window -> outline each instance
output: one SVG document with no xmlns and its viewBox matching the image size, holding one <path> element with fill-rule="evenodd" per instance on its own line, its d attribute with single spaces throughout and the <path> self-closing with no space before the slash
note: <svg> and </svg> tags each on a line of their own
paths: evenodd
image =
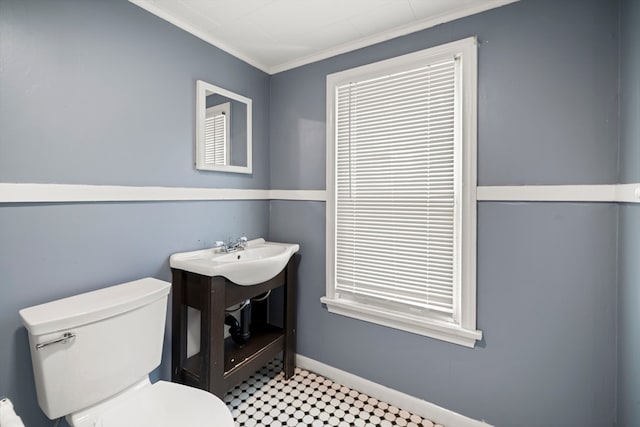
<svg viewBox="0 0 640 427">
<path fill-rule="evenodd" d="M 228 158 L 230 151 L 230 102 L 225 103 L 213 106 L 206 109 L 204 126 L 204 162 L 208 165 L 229 165 Z"/>
<path fill-rule="evenodd" d="M 327 79 L 327 294 L 321 300 L 332 312 L 472 347 L 482 334 L 476 330 L 476 119 L 477 53 L 475 37 L 330 75 Z"/>
</svg>

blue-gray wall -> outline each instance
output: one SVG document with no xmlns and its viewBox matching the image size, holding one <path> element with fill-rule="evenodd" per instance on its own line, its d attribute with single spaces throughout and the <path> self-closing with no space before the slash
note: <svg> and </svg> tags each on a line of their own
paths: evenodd
<svg viewBox="0 0 640 427">
<path fill-rule="evenodd" d="M 325 189 L 325 74 L 474 35 L 479 36 L 479 185 L 560 184 L 604 184 L 640 181 L 640 133 L 637 117 L 640 106 L 638 0 L 527 0 L 270 77 L 123 0 L 0 0 L 0 182 L 19 182 L 295 189 Z M 301 243 L 299 349 L 304 355 L 498 426 L 607 426 L 616 425 L 633 427 L 640 419 L 640 341 L 637 337 L 640 270 L 636 261 L 640 250 L 640 206 L 632 205 L 555 203 L 480 203 L 478 211 L 478 325 L 485 339 L 473 350 L 327 313 L 318 302 L 324 293 L 325 207 L 322 202 L 191 202 L 44 204 L 0 204 L 0 395 L 9 395 L 29 427 L 50 425 L 36 404 L 26 333 L 19 320 L 17 309 L 147 275 L 169 280 L 169 254 L 208 246 L 222 237 L 244 234 Z M 199 78 L 254 99 L 254 174 L 245 176 L 194 170 L 195 82 Z M 163 367 L 153 376 L 168 378 L 166 347 Z M 620 323 L 616 346 L 616 320 Z"/>
<path fill-rule="evenodd" d="M 620 241 L 618 313 L 618 420 L 620 426 L 632 426 L 640 423 L 640 330 L 640 205 L 629 204 L 620 206 L 620 216 L 619 237 Z M 620 11 L 620 99 L 621 103 L 620 120 L 620 180 L 624 183 L 640 183 L 640 104 L 640 2 L 636 0 L 622 0 Z"/>
<path fill-rule="evenodd" d="M 618 317 L 618 392 L 617 401 L 619 426 L 633 426 L 638 425 L 640 418 L 640 312 L 640 205 L 624 205 L 620 207 L 619 260 L 619 266 Z"/>
<path fill-rule="evenodd" d="M 152 15 L 125 0 L 0 0 L 0 182 L 19 182 L 245 188 L 269 188 L 269 76 Z M 37 406 L 26 332 L 18 316 L 18 309 L 148 275 L 170 281 L 168 258 L 171 253 L 213 246 L 213 241 L 245 234 L 250 237 L 268 236 L 269 203 L 265 201 L 243 202 L 187 202 L 48 204 L 0 204 L 0 396 L 9 396 L 28 427 L 51 426 Z M 245 175 L 195 171 L 194 167 L 196 79 L 201 79 L 254 99 L 254 174 Z M 153 376 L 168 378 L 170 361 L 166 339 L 162 368 Z"/>
<path fill-rule="evenodd" d="M 325 216 L 323 203 L 278 201 L 271 204 L 270 231 L 271 239 L 301 241 L 302 251 L 299 321 L 299 353 L 474 418 L 502 426 L 612 426 L 615 420 L 617 243 L 618 206 L 614 204 L 535 203 L 479 203 L 478 216 L 478 325 L 485 337 L 475 350 L 331 314 L 321 307 L 319 299 L 325 292 L 324 257 Z M 479 185 L 560 184 L 608 184 L 618 182 L 618 4 L 611 0 L 525 0 L 511 5 L 275 75 L 271 81 L 271 184 L 273 188 L 316 189 L 325 186 L 325 82 L 327 74 L 474 35 L 479 37 L 479 122 L 478 161 Z"/>
<path fill-rule="evenodd" d="M 620 15 L 620 143 L 620 182 L 627 183 L 635 183 L 640 182 L 640 119 L 640 66 L 640 1 L 634 0 L 621 0 Z"/>
</svg>

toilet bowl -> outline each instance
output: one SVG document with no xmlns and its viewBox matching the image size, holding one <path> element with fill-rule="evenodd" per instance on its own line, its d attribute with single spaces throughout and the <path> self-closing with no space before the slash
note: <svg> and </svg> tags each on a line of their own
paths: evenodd
<svg viewBox="0 0 640 427">
<path fill-rule="evenodd" d="M 23 322 L 28 331 L 34 375 L 39 406 L 50 419 L 65 416 L 71 427 L 234 427 L 234 421 L 228 408 L 218 397 L 206 391 L 187 386 L 164 381 L 150 382 L 148 374 L 160 365 L 168 296 L 171 284 L 152 278 L 146 278 L 20 310 Z"/>
<path fill-rule="evenodd" d="M 230 427 L 234 425 L 233 419 L 228 409 L 222 401 L 211 393 L 195 388 L 164 381 L 159 381 L 152 384 L 146 378 L 131 389 L 124 392 L 119 396 L 89 409 L 77 412 L 66 417 L 71 427 L 141 427 L 145 426 L 162 427 L 175 427 L 179 426 L 192 427 Z"/>
</svg>

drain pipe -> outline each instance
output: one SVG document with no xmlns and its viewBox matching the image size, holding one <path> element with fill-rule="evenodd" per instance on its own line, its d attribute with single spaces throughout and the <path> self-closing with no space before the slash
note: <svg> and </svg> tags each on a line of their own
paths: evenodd
<svg viewBox="0 0 640 427">
<path fill-rule="evenodd" d="M 251 309 L 250 300 L 246 300 L 242 305 L 240 312 L 240 322 L 232 314 L 227 314 L 225 318 L 225 324 L 229 326 L 229 332 L 234 342 L 238 344 L 244 344 L 250 337 Z"/>
</svg>

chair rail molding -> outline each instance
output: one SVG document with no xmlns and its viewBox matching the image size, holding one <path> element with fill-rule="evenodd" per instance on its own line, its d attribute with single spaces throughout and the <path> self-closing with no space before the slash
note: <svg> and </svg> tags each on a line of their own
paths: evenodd
<svg viewBox="0 0 640 427">
<path fill-rule="evenodd" d="M 0 203 L 64 203 L 164 201 L 251 200 L 299 200 L 322 201 L 326 199 L 324 190 L 286 190 L 185 187 L 137 186 L 103 185 L 34 183 L 0 183 Z"/>
<path fill-rule="evenodd" d="M 533 185 L 511 186 L 477 186 L 477 201 L 497 201 L 548 202 L 594 202 L 627 203 L 640 203 L 640 183 L 631 184 L 593 185 Z"/>
<path fill-rule="evenodd" d="M 326 190 L 274 189 L 249 189 L 188 187 L 101 185 L 37 183 L 0 183 L 0 203 L 70 203 L 160 201 L 271 200 L 313 201 L 326 202 Z M 477 186 L 477 202 L 508 202 L 512 201 L 531 202 L 597 202 L 620 203 L 640 203 L 640 182 L 627 184 L 597 185 L 533 185 L 511 186 Z"/>
</svg>

